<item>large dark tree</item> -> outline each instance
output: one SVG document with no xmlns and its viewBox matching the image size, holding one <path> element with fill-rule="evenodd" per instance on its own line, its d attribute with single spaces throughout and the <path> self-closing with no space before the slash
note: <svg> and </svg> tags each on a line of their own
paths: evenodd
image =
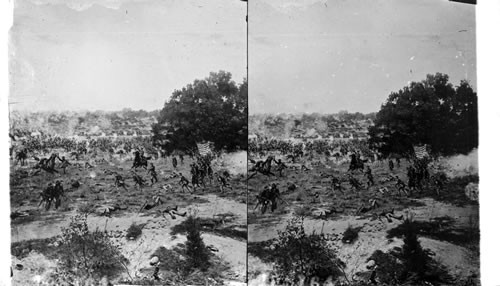
<svg viewBox="0 0 500 286">
<path fill-rule="evenodd" d="M 397 92 L 393 92 L 382 106 L 376 117 L 374 124 L 369 130 L 370 144 L 386 155 L 393 153 L 402 154 L 410 154 L 413 145 L 428 144 L 431 148 L 431 152 L 435 154 L 449 155 L 459 153 L 466 153 L 478 146 L 478 120 L 477 95 L 467 81 L 461 81 L 459 86 L 454 87 L 448 80 L 448 75 L 438 73 L 434 75 L 428 75 L 426 79 L 420 82 L 413 82 Z"/>
<path fill-rule="evenodd" d="M 159 115 L 157 124 L 153 125 L 154 140 L 169 153 L 175 150 L 185 150 L 194 149 L 197 142 L 206 141 L 214 142 L 215 148 L 231 151 L 239 149 L 246 150 L 247 146 L 247 118 L 248 88 L 246 78 L 239 86 L 232 80 L 229 72 L 221 71 L 217 73 L 211 72 L 209 77 L 201 80 L 196 80 L 180 90 L 175 90 L 170 98 L 165 104 Z"/>
</svg>

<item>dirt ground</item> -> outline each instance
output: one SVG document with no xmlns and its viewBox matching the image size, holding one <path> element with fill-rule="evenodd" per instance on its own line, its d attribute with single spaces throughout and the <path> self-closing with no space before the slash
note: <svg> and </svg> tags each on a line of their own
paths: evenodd
<svg viewBox="0 0 500 286">
<path fill-rule="evenodd" d="M 345 271 L 348 277 L 355 277 L 356 273 L 366 271 L 367 260 L 377 249 L 386 252 L 403 244 L 401 237 L 388 237 L 389 233 L 400 225 L 404 220 L 393 219 L 391 223 L 384 219 L 378 219 L 377 214 L 384 210 L 395 209 L 394 214 L 405 218 L 411 216 L 415 222 L 433 223 L 445 220 L 451 222 L 436 231 L 436 235 L 429 233 L 420 236 L 421 245 L 435 253 L 434 258 L 448 268 L 449 273 L 458 278 L 467 277 L 473 274 L 479 275 L 479 237 L 467 237 L 468 233 L 479 233 L 479 209 L 477 203 L 468 200 L 463 191 L 463 187 L 467 182 L 462 180 L 458 183 L 450 181 L 438 196 L 430 185 L 421 193 L 408 196 L 397 194 L 394 180 L 390 180 L 390 176 L 398 176 L 406 182 L 406 168 L 409 163 L 403 160 L 393 171 L 389 170 L 387 161 L 369 163 L 375 180 L 375 186 L 366 187 L 367 179 L 360 170 L 352 173 L 363 185 L 360 191 L 351 190 L 346 178 L 349 164 L 347 160 L 338 161 L 321 158 L 313 158 L 288 164 L 283 177 L 258 174 L 249 181 L 249 271 L 250 285 L 264 285 L 265 278 L 273 268 L 271 262 L 263 260 L 266 250 L 258 247 L 271 243 L 277 236 L 277 231 L 285 229 L 287 222 L 295 213 L 304 217 L 304 226 L 307 233 L 321 233 L 340 238 L 348 226 L 360 229 L 358 240 L 351 244 L 347 244 L 338 239 L 332 239 L 331 243 L 338 251 L 338 255 L 346 264 Z M 273 214 L 268 210 L 262 215 L 260 208 L 256 208 L 256 194 L 272 183 L 277 184 L 283 199 Z M 327 175 L 334 175 L 345 180 L 342 184 L 344 194 L 332 190 Z M 368 207 L 370 199 L 376 199 L 381 206 L 362 214 L 356 214 L 356 210 L 364 203 Z M 299 170 L 302 163 L 311 169 L 307 171 Z M 382 194 L 378 189 L 387 187 L 389 192 Z M 292 183 L 296 185 L 295 191 L 287 189 Z M 281 159 L 286 162 L 284 157 L 277 155 L 276 160 Z"/>
<path fill-rule="evenodd" d="M 170 159 L 160 159 L 151 161 L 156 167 L 159 181 L 151 186 L 145 169 L 137 169 L 137 173 L 147 180 L 147 185 L 142 190 L 133 186 L 130 171 L 132 160 L 131 156 L 108 156 L 100 154 L 87 160 L 94 168 L 83 168 L 84 161 L 69 161 L 74 164 L 69 167 L 66 174 L 59 173 L 53 174 L 44 172 L 32 177 L 28 176 L 35 162 L 30 160 L 26 166 L 11 166 L 11 211 L 26 215 L 11 219 L 11 240 L 13 244 L 20 245 L 24 242 L 55 237 L 61 233 L 61 228 L 68 225 L 71 217 L 83 209 L 89 211 L 88 224 L 90 229 L 98 228 L 110 232 L 115 242 L 120 246 L 122 254 L 130 261 L 129 269 L 136 278 L 144 277 L 152 270 L 148 263 L 152 253 L 161 246 L 170 248 L 187 240 L 184 234 L 171 235 L 172 228 L 182 223 L 187 217 L 177 216 L 174 220 L 169 216 L 161 216 L 159 212 L 169 206 L 178 206 L 180 212 L 186 212 L 203 219 L 216 219 L 223 215 L 231 218 L 210 230 L 202 231 L 202 237 L 206 245 L 211 245 L 217 249 L 216 255 L 230 265 L 230 272 L 222 274 L 228 285 L 237 285 L 246 281 L 246 239 L 240 236 L 224 235 L 218 228 L 231 229 L 246 233 L 246 152 L 226 154 L 215 161 L 214 172 L 221 172 L 226 169 L 231 175 L 230 183 L 232 188 L 221 193 L 215 181 L 204 190 L 198 189 L 194 193 L 182 192 L 178 183 L 180 179 L 170 177 L 174 172 L 181 173 L 190 179 L 189 166 L 191 162 L 187 157 L 183 164 L 174 169 Z M 45 257 L 37 251 L 27 249 L 21 251 L 23 258 L 11 257 L 14 271 L 13 285 L 33 285 L 45 279 L 54 269 L 56 262 Z M 61 180 L 66 191 L 62 206 L 57 210 L 38 207 L 40 191 L 55 180 Z M 132 223 L 144 224 L 141 236 L 136 240 L 127 240 L 125 233 Z M 114 177 L 110 172 L 117 172 L 127 179 L 128 190 L 114 188 Z M 160 196 L 164 204 L 149 210 L 139 211 L 146 202 L 152 203 L 155 195 Z M 71 188 L 71 180 L 78 180 L 82 185 L 77 188 Z M 108 215 L 102 215 L 105 209 L 112 210 Z M 69 154 L 59 151 L 60 156 L 64 155 L 68 158 Z M 166 190 L 161 186 L 167 186 L 172 190 Z M 128 277 L 124 271 L 122 278 Z M 80 168 L 75 163 L 81 164 Z"/>
</svg>

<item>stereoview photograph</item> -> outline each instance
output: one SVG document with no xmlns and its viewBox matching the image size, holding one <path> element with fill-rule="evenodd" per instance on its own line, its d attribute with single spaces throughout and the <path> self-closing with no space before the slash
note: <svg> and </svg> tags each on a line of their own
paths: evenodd
<svg viewBox="0 0 500 286">
<path fill-rule="evenodd" d="M 243 285 L 246 280 L 247 213 L 246 198 L 247 98 L 246 3 L 241 1 L 85 0 L 15 0 L 14 22 L 10 32 L 9 55 L 10 69 L 10 176 L 12 285 Z"/>
<path fill-rule="evenodd" d="M 250 285 L 479 285 L 478 131 L 476 77 L 475 5 L 448 1 L 423 0 L 329 1 L 323 0 L 295 1 L 289 0 L 271 1 L 249 0 L 249 107 L 248 190 L 249 194 L 248 271 Z"/>
</svg>

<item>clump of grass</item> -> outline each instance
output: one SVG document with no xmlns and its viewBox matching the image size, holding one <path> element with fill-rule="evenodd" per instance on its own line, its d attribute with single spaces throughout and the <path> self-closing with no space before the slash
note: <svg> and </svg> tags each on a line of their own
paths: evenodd
<svg viewBox="0 0 500 286">
<path fill-rule="evenodd" d="M 262 261 L 271 263 L 274 259 L 275 255 L 275 253 L 272 247 L 272 246 L 275 242 L 276 239 L 272 239 L 270 240 L 259 242 L 248 242 L 248 246 L 247 249 L 248 253 L 261 259 Z"/>
<path fill-rule="evenodd" d="M 306 206 L 299 206 L 301 207 L 297 207 L 294 211 L 294 214 L 298 217 L 304 217 L 311 216 L 312 214 L 311 208 Z"/>
<path fill-rule="evenodd" d="M 303 193 L 301 192 L 300 191 L 297 195 L 295 200 L 298 202 L 301 202 L 303 199 Z"/>
<path fill-rule="evenodd" d="M 53 244 L 56 240 L 56 237 L 51 237 L 53 238 L 35 239 L 16 242 L 11 244 L 11 251 L 12 255 L 13 255 L 19 259 L 23 259 L 32 251 L 40 253 L 50 258 L 55 258 L 56 256 L 57 247 Z"/>
<path fill-rule="evenodd" d="M 134 240 L 138 238 L 142 233 L 142 229 L 144 226 L 144 224 L 138 225 L 134 223 L 132 223 L 128 229 L 127 231 L 126 238 L 130 240 Z"/>
<path fill-rule="evenodd" d="M 361 229 L 361 227 L 359 227 L 355 228 L 350 225 L 349 225 L 343 234 L 342 241 L 344 243 L 352 244 L 358 237 L 359 232 Z"/>
</svg>

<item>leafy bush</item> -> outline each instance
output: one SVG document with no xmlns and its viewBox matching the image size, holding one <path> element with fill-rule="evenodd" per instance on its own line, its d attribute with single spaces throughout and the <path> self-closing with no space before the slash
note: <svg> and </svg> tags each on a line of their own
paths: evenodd
<svg viewBox="0 0 500 286">
<path fill-rule="evenodd" d="M 183 281 L 184 277 L 184 270 L 186 262 L 182 255 L 184 251 L 183 247 L 179 247 L 179 246 L 172 249 L 168 249 L 164 247 L 159 247 L 151 256 L 151 258 L 155 256 L 159 258 L 160 264 L 161 275 L 164 280 L 169 281 L 173 283 L 179 283 Z"/>
<path fill-rule="evenodd" d="M 127 239 L 137 239 L 142 233 L 142 229 L 144 225 L 138 225 L 134 223 L 132 223 L 132 225 L 128 228 L 126 236 Z"/>
<path fill-rule="evenodd" d="M 350 225 L 349 225 L 343 234 L 342 242 L 345 243 L 352 243 L 358 238 L 358 234 L 361 229 L 360 227 L 356 228 L 354 228 Z"/>
<path fill-rule="evenodd" d="M 56 281 L 61 284 L 80 282 L 90 280 L 98 281 L 104 277 L 112 277 L 118 274 L 128 262 L 120 252 L 118 248 L 110 239 L 106 233 L 97 229 L 94 231 L 90 231 L 87 222 L 87 214 L 78 214 L 72 218 L 68 227 L 62 229 L 62 233 L 58 241 L 58 250 L 57 254 L 58 262 L 58 272 L 53 275 Z"/>
<path fill-rule="evenodd" d="M 302 218 L 294 217 L 288 223 L 284 231 L 278 231 L 278 238 L 275 247 L 275 271 L 278 279 L 282 283 L 293 283 L 295 279 L 301 275 L 308 277 L 315 276 L 324 279 L 331 275 L 334 278 L 340 276 L 345 265 L 337 256 L 336 250 L 328 246 L 327 241 L 324 237 L 315 233 L 308 235 L 305 232 Z"/>
<path fill-rule="evenodd" d="M 389 253 L 384 253 L 380 251 L 376 251 L 369 259 L 373 259 L 377 266 L 377 276 L 380 282 L 389 285 L 430 285 L 429 284 L 435 285 L 448 284 L 452 282 L 452 278 L 444 267 L 433 259 L 432 255 L 429 251 L 422 248 L 418 239 L 418 224 L 415 224 L 411 219 L 407 218 L 402 225 L 404 243 L 402 247 L 396 247 Z"/>
<path fill-rule="evenodd" d="M 201 237 L 201 233 L 200 231 L 201 227 L 199 223 L 195 217 L 189 216 L 186 221 L 187 238 L 186 247 L 186 271 L 191 271 L 195 269 L 198 269 L 202 271 L 206 271 L 210 265 L 209 256 L 209 251 L 206 247 Z"/>
<path fill-rule="evenodd" d="M 90 202 L 86 202 L 78 206 L 77 211 L 80 213 L 84 214 L 88 214 L 92 213 L 95 207 L 93 203 Z"/>
</svg>

